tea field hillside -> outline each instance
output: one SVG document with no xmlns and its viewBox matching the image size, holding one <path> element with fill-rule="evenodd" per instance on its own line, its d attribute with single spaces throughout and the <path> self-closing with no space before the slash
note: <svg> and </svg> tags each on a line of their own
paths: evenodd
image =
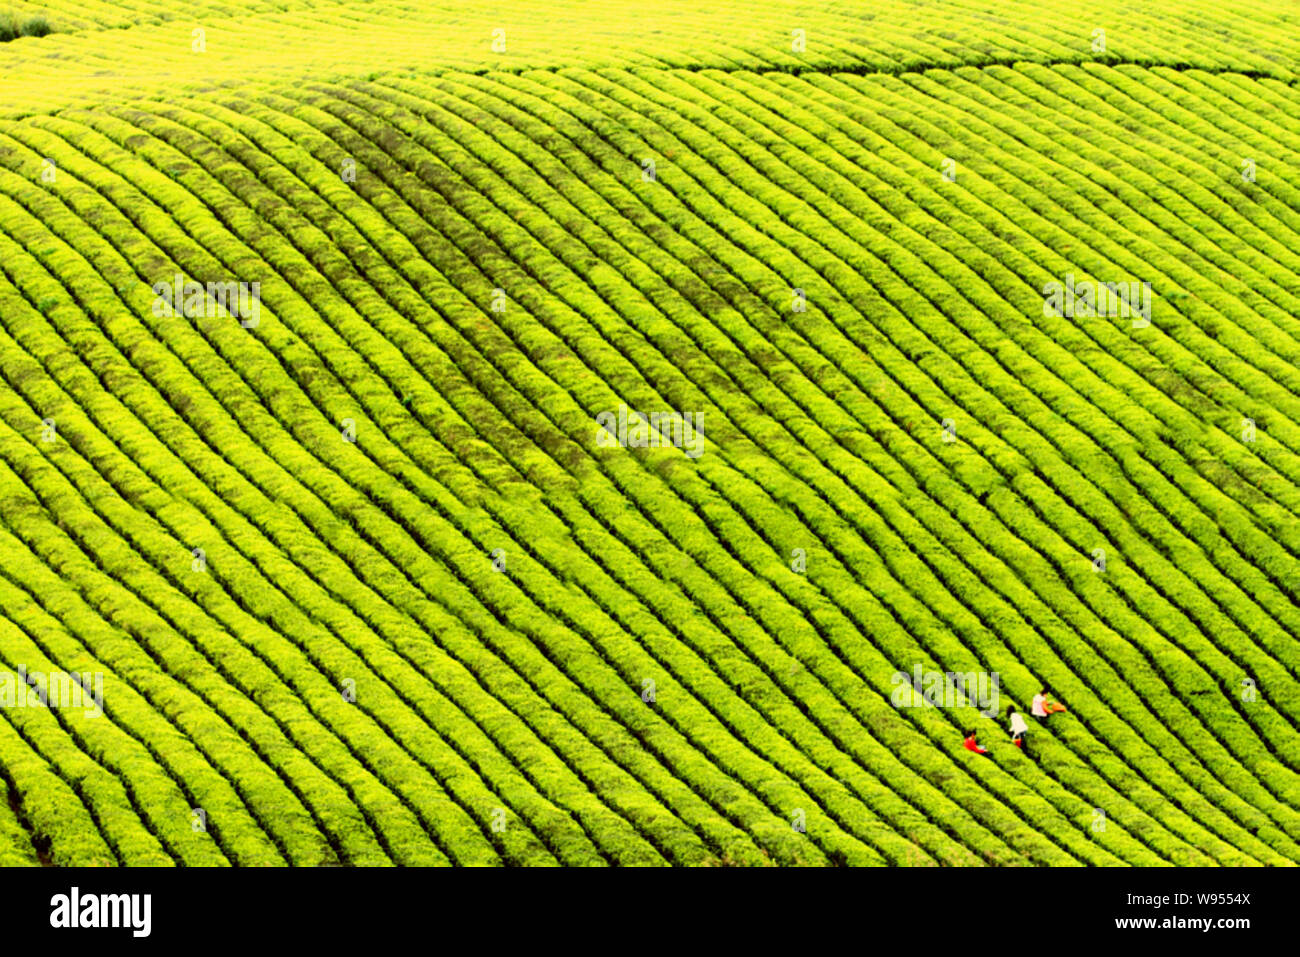
<svg viewBox="0 0 1300 957">
<path fill-rule="evenodd" d="M 1297 865 L 1300 851 L 1300 5 L 1191 0 L 768 2 L 161 0 L 13 0 L 0 60 L 0 865 Z M 1036 721 L 1030 704 L 1042 687 L 1069 710 Z M 1010 741 L 1008 706 L 1029 718 L 1025 748 Z M 935 699 L 932 676 L 977 679 Z"/>
</svg>

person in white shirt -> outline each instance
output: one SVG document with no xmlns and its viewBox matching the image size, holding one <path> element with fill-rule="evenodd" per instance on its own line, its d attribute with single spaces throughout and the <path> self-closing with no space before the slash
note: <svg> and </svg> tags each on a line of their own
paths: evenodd
<svg viewBox="0 0 1300 957">
<path fill-rule="evenodd" d="M 1036 718 L 1045 719 L 1049 716 L 1045 706 L 1046 704 L 1047 689 L 1044 689 L 1034 696 L 1032 703 L 1031 712 Z"/>
<path fill-rule="evenodd" d="M 1022 714 L 1018 713 L 1013 706 L 1008 706 L 1006 714 L 1010 725 L 1013 745 L 1023 750 L 1027 734 L 1028 726 Z"/>
<path fill-rule="evenodd" d="M 1066 710 L 1065 706 L 1047 700 L 1049 692 L 1047 688 L 1043 688 L 1033 699 L 1031 712 L 1041 723 L 1045 723 L 1050 715 L 1057 712 Z"/>
</svg>

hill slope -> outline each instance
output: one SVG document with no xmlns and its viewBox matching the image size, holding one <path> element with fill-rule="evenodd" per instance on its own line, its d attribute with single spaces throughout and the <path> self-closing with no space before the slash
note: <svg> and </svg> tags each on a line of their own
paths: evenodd
<svg viewBox="0 0 1300 957">
<path fill-rule="evenodd" d="M 1067 6 L 1053 19 L 1022 5 L 894 3 L 860 14 L 814 5 L 668 5 L 648 19 L 620 5 L 483 6 L 209 3 L 194 17 L 164 6 L 48 5 L 54 33 L 0 48 L 0 669 L 102 674 L 104 710 L 0 706 L 0 862 L 254 864 L 1291 864 L 1300 861 L 1300 586 L 1300 372 L 1294 16 L 1183 1 Z M 997 673 L 1000 711 L 898 705 L 898 679 L 916 672 Z M 1044 289 L 1085 282 L 1150 284 L 1149 323 L 1140 315 L 1051 315 Z M 620 409 L 691 414 L 703 444 L 653 448 L 611 444 L 597 424 Z M 242 315 L 177 315 L 157 299 L 184 282 L 259 284 Z M 1012 749 L 1001 712 L 1047 686 L 1071 709 Z M 991 749 L 992 761 L 962 749 L 968 727 Z"/>
</svg>

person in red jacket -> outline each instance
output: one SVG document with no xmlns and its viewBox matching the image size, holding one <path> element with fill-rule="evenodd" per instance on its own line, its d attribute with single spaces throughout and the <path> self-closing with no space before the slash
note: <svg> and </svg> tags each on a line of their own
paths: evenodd
<svg viewBox="0 0 1300 957">
<path fill-rule="evenodd" d="M 967 750 L 980 754 L 988 755 L 988 751 L 977 743 L 975 730 L 970 730 L 965 733 L 964 746 Z"/>
</svg>

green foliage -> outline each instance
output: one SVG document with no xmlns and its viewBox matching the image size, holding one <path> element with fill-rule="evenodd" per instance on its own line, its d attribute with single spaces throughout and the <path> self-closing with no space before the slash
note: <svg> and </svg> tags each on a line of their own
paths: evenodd
<svg viewBox="0 0 1300 957">
<path fill-rule="evenodd" d="M 106 676 L 106 714 L 0 710 L 0 863 L 263 865 L 1275 865 L 1300 863 L 1299 428 L 1300 258 L 1287 146 L 1300 127 L 1290 34 L 1263 8 L 1232 12 L 1245 38 L 1207 47 L 1171 12 L 1144 14 L 1104 57 L 1063 4 L 1050 31 L 1024 6 L 927 40 L 914 5 L 882 5 L 864 42 L 860 15 L 781 3 L 675 20 L 651 36 L 611 21 L 598 47 L 574 45 L 594 15 L 573 5 L 507 5 L 522 26 L 499 55 L 456 45 L 436 4 L 398 12 L 441 30 L 438 48 L 287 8 L 274 57 L 257 31 L 239 31 L 248 59 L 225 57 L 218 25 L 200 55 L 177 24 L 136 30 L 137 11 L 49 9 L 119 50 L 113 92 L 82 62 L 58 85 L 2 79 L 25 116 L 0 122 L 0 669 L 92 670 Z M 999 715 L 892 703 L 893 674 L 913 669 L 998 672 L 1002 699 L 1023 709 L 1045 683 L 1070 707 L 1015 750 Z M 1042 315 L 1042 284 L 1067 274 L 1151 280 L 1157 301 L 1151 328 Z M 593 416 L 618 407 L 704 412 L 706 451 L 598 447 Z M 176 276 L 261 283 L 261 324 L 154 314 L 152 286 Z M 960 732 L 975 726 L 992 760 L 963 751 Z M 807 25 L 808 50 L 790 50 L 790 16 Z M 345 57 L 322 77 L 316 46 Z M 201 54 L 204 89 L 181 88 Z M 1259 442 L 1240 438 L 1245 416 L 1259 422 Z M 1248 186 L 1237 171 L 1248 155 L 1260 172 Z M 33 47 L 8 48 L 17 75 Z"/>
<path fill-rule="evenodd" d="M 48 19 L 42 15 L 35 15 L 23 17 L 11 11 L 0 13 L 0 42 L 8 42 L 21 37 L 42 37 L 51 33 L 52 28 Z"/>
</svg>

